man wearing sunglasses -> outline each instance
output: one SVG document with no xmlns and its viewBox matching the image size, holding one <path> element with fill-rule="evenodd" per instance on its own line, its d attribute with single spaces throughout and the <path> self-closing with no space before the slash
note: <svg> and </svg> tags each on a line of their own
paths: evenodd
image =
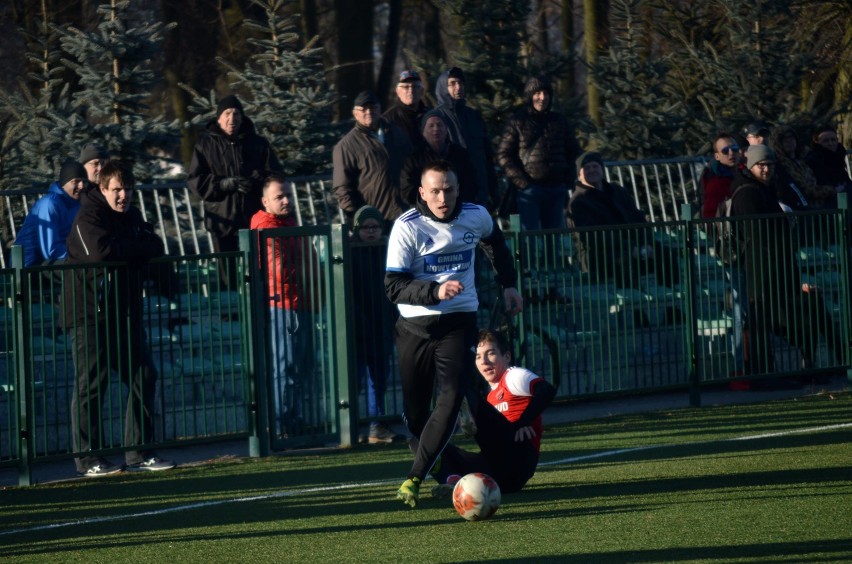
<svg viewBox="0 0 852 564">
<path fill-rule="evenodd" d="M 731 186 L 739 164 L 739 146 L 734 138 L 728 132 L 720 132 L 714 139 L 713 143 L 714 149 L 714 160 L 710 162 L 703 172 L 701 178 L 701 187 L 703 195 L 701 206 L 701 217 L 710 218 L 715 217 L 719 204 L 732 195 Z"/>
</svg>

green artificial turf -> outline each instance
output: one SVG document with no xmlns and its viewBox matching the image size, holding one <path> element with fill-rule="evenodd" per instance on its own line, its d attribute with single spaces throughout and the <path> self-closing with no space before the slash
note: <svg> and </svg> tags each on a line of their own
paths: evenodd
<svg viewBox="0 0 852 564">
<path fill-rule="evenodd" d="M 505 496 L 500 510 L 491 521 L 468 523 L 456 515 L 449 501 L 430 498 L 428 480 L 419 507 L 413 511 L 393 497 L 411 461 L 406 446 L 365 447 L 323 454 L 275 456 L 184 468 L 168 472 L 63 482 L 0 491 L 0 560 L 23 562 L 342 562 L 455 562 L 464 561 L 541 562 L 852 562 L 852 394 L 844 393 L 748 405 L 675 410 L 570 423 L 546 429 L 540 471 L 522 492 Z"/>
</svg>

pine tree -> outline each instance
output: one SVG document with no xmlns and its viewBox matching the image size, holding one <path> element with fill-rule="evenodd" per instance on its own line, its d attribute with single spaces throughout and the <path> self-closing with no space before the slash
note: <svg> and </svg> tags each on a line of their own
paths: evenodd
<svg viewBox="0 0 852 564">
<path fill-rule="evenodd" d="M 685 151 L 702 152 L 708 149 L 714 132 L 721 130 L 741 131 L 746 124 L 761 118 L 770 124 L 785 123 L 812 123 L 823 120 L 830 108 L 817 106 L 802 96 L 802 86 L 813 72 L 823 66 L 823 56 L 808 37 L 798 41 L 792 30 L 797 24 L 793 0 L 711 0 L 705 3 L 682 3 L 658 2 L 661 24 L 658 31 L 664 42 L 674 46 L 669 61 L 678 61 L 668 76 L 668 95 L 671 100 L 679 100 L 686 110 L 685 137 Z"/>
<path fill-rule="evenodd" d="M 611 43 L 608 51 L 600 55 L 590 70 L 592 79 L 600 91 L 602 102 L 600 109 L 602 124 L 592 136 L 597 148 L 609 158 L 638 159 L 679 155 L 683 149 L 682 141 L 684 113 L 680 101 L 670 99 L 666 87 L 666 79 L 669 71 L 667 59 L 650 55 L 643 50 L 640 40 L 649 32 L 639 24 L 639 14 L 646 0 L 612 0 L 610 5 Z"/>
<path fill-rule="evenodd" d="M 0 91 L 0 107 L 7 118 L 2 146 L 0 146 L 0 189 L 28 188 L 34 185 L 42 185 L 56 180 L 56 174 L 60 164 L 66 157 L 75 156 L 78 149 L 65 133 L 70 128 L 80 127 L 84 119 L 71 108 L 70 84 L 64 80 L 67 70 L 59 63 L 62 53 L 59 48 L 59 30 L 50 24 L 44 8 L 40 18 L 36 23 L 36 33 L 28 33 L 21 29 L 27 45 L 26 57 L 31 70 L 23 77 L 19 78 L 17 91 L 10 92 Z"/>
<path fill-rule="evenodd" d="M 258 132 L 270 142 L 288 175 L 308 175 L 328 171 L 331 159 L 331 150 L 339 135 L 331 124 L 336 96 L 326 77 L 322 62 L 322 48 L 316 46 L 317 38 L 311 38 L 301 49 L 296 18 L 286 15 L 286 6 L 294 0 L 253 0 L 266 14 L 265 21 L 248 20 L 243 24 L 254 37 L 248 41 L 257 49 L 242 69 L 220 59 L 229 71 L 234 92 L 240 96 L 247 116 L 253 121 Z M 215 118 L 215 98 L 212 92 L 209 97 L 202 97 L 184 85 L 185 89 L 195 96 L 190 109 L 198 115 L 192 120 L 194 124 L 204 123 Z"/>
<path fill-rule="evenodd" d="M 152 180 L 164 174 L 154 163 L 163 158 L 162 149 L 171 147 L 177 139 L 178 122 L 167 122 L 162 116 L 150 111 L 147 98 L 159 81 L 152 63 L 160 55 L 163 31 L 173 26 L 160 23 L 147 23 L 142 20 L 153 18 L 131 17 L 129 0 L 111 0 L 98 6 L 97 13 L 101 19 L 95 30 L 88 32 L 72 27 L 60 30 L 62 48 L 68 55 L 61 62 L 80 76 L 79 88 L 71 94 L 74 110 L 85 117 L 87 127 L 68 123 L 67 136 L 78 147 L 93 139 L 106 146 L 114 157 L 133 162 L 134 172 L 140 181 Z"/>
</svg>

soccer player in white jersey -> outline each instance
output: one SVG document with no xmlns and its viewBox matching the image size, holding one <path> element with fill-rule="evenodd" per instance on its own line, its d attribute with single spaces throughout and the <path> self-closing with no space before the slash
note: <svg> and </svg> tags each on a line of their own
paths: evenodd
<svg viewBox="0 0 852 564">
<path fill-rule="evenodd" d="M 477 453 L 463 450 L 451 444 L 446 447 L 431 473 L 439 484 L 431 490 L 434 496 L 441 497 L 450 495 L 456 478 L 472 472 L 483 472 L 493 477 L 499 485 L 502 493 L 511 493 L 521 490 L 535 472 L 538 463 L 543 428 L 541 414 L 551 404 L 557 389 L 543 378 L 524 368 L 511 366 L 511 351 L 506 339 L 499 331 L 481 330 L 479 334 L 475 361 L 477 369 L 490 387 L 487 399 L 480 398 L 477 404 L 471 406 L 476 428 L 474 437 L 481 450 Z"/>
<path fill-rule="evenodd" d="M 439 161 L 424 166 L 417 205 L 397 219 L 390 234 L 386 267 L 385 290 L 391 302 L 398 305 L 400 316 L 395 329 L 403 396 L 403 416 L 409 430 L 419 442 L 415 458 L 407 478 L 397 492 L 397 498 L 414 508 L 418 503 L 420 485 L 451 438 L 463 397 L 470 392 L 472 367 L 477 335 L 476 313 L 478 302 L 475 284 L 474 261 L 477 244 L 483 248 L 494 266 L 498 283 L 502 286 L 507 311 L 512 315 L 522 311 L 523 301 L 516 289 L 516 273 L 511 255 L 501 231 L 485 208 L 458 200 L 457 176 L 448 162 Z M 433 391 L 437 388 L 437 394 L 431 411 Z"/>
</svg>

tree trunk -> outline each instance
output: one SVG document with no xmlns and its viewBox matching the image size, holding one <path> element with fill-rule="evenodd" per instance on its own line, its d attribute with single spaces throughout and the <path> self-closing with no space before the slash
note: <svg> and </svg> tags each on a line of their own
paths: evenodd
<svg viewBox="0 0 852 564">
<path fill-rule="evenodd" d="M 337 53 L 336 86 L 340 96 L 338 103 L 338 116 L 343 120 L 350 115 L 353 99 L 361 90 L 374 90 L 373 67 L 373 0 L 334 0 L 335 14 L 335 33 L 337 40 Z"/>
<path fill-rule="evenodd" d="M 574 31 L 574 0 L 563 0 L 561 12 L 561 25 L 562 45 L 563 51 L 568 53 L 572 60 L 572 64 L 569 66 L 565 75 L 561 80 L 561 90 L 565 98 L 574 97 L 576 90 L 576 74 L 575 70 L 576 54 L 574 47 L 575 36 Z"/>
<path fill-rule="evenodd" d="M 304 46 L 319 33 L 316 0 L 300 0 L 301 43 Z"/>
<path fill-rule="evenodd" d="M 400 34 L 402 10 L 402 0 L 389 0 L 389 13 L 385 44 L 378 78 L 377 83 L 377 93 L 383 108 L 388 107 L 388 98 L 392 83 L 396 58 L 398 51 Z"/>
<path fill-rule="evenodd" d="M 586 60 L 588 66 L 586 82 L 587 84 L 587 99 L 588 113 L 593 122 L 599 127 L 601 123 L 599 93 L 597 88 L 592 79 L 592 74 L 590 70 L 594 65 L 596 61 L 598 49 L 597 6 L 597 0 L 583 0 L 584 12 L 584 41 Z"/>
</svg>

